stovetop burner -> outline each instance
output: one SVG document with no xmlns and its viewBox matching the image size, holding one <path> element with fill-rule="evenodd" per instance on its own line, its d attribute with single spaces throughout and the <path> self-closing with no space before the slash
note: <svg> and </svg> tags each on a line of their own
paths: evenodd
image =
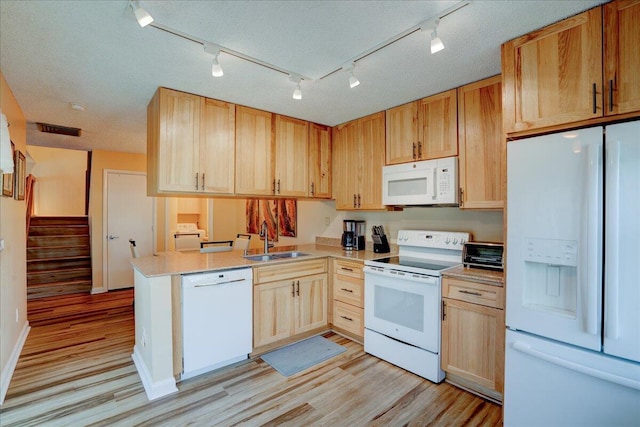
<svg viewBox="0 0 640 427">
<path fill-rule="evenodd" d="M 393 266 L 404 267 L 412 267 L 414 268 L 432 271 L 440 271 L 458 264 L 460 264 L 455 262 L 434 261 L 408 257 L 393 256 L 374 260 L 374 262 L 387 264 L 391 269 Z"/>
</svg>

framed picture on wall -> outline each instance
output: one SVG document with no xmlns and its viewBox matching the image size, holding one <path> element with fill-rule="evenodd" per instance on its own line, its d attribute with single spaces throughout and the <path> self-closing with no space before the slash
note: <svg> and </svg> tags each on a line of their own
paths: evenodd
<svg viewBox="0 0 640 427">
<path fill-rule="evenodd" d="M 14 188 L 14 198 L 17 200 L 24 200 L 25 196 L 26 160 L 25 155 L 19 151 L 15 151 L 14 164 L 14 179 L 15 183 Z"/>
<path fill-rule="evenodd" d="M 2 195 L 8 197 L 13 197 L 14 193 L 14 179 L 15 173 L 4 173 L 2 175 Z M 12 155 L 14 159 L 14 172 L 15 172 L 15 146 L 13 142 L 11 142 Z"/>
</svg>

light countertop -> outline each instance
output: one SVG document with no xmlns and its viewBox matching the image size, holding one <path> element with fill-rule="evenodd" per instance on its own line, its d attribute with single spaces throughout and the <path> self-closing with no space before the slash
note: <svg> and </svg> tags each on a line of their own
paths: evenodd
<svg viewBox="0 0 640 427">
<path fill-rule="evenodd" d="M 278 247 L 270 249 L 270 253 L 288 251 L 298 251 L 310 254 L 302 257 L 279 259 L 275 259 L 267 261 L 253 261 L 243 258 L 243 251 L 239 250 L 224 252 L 200 253 L 199 251 L 163 252 L 153 256 L 132 259 L 131 263 L 135 269 L 147 277 L 183 274 L 248 267 L 254 267 L 268 264 L 294 262 L 323 257 L 336 257 L 346 259 L 365 261 L 388 256 L 391 254 L 379 254 L 370 250 L 352 251 L 346 251 L 338 246 L 315 244 L 306 244 Z M 250 251 L 250 253 L 261 253 L 261 251 Z"/>
<path fill-rule="evenodd" d="M 441 273 L 446 277 L 446 276 L 458 278 L 465 280 L 479 281 L 485 283 L 498 286 L 504 286 L 504 272 L 500 271 L 485 269 L 463 267 L 463 265 L 458 265 L 445 270 Z"/>
</svg>

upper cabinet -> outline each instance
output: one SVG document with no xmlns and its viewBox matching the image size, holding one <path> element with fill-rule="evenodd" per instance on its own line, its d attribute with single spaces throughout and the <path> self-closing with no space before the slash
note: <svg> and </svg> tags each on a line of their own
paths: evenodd
<svg viewBox="0 0 640 427">
<path fill-rule="evenodd" d="M 457 106 L 456 89 L 448 91 L 390 109 L 386 111 L 386 165 L 453 156 L 458 155 L 457 114 Z"/>
<path fill-rule="evenodd" d="M 507 133 L 522 132 L 544 128 L 556 130 L 567 124 L 581 125 L 611 115 L 637 112 L 640 108 L 640 77 L 637 71 L 640 67 L 640 30 L 637 23 L 640 18 L 640 2 L 630 0 L 613 2 L 602 7 L 598 7 L 505 43 L 502 47 L 502 64 L 504 104 L 504 128 Z M 604 52 L 603 47 L 603 9 L 604 13 Z"/>
<path fill-rule="evenodd" d="M 385 116 L 384 111 L 337 126 L 333 131 L 333 195 L 336 201 L 336 210 L 383 210 L 387 208 L 382 203 L 382 167 L 384 163 L 385 129 Z"/>
<path fill-rule="evenodd" d="M 605 94 L 605 115 L 614 115 L 640 111 L 640 3 L 636 0 L 627 0 L 623 1 L 614 1 L 603 6 L 604 14 L 604 76 L 606 89 Z"/>
<path fill-rule="evenodd" d="M 148 106 L 148 135 L 147 154 L 148 172 L 148 195 L 195 194 L 233 194 L 233 169 L 234 121 L 235 105 L 218 101 L 210 100 L 194 95 L 164 88 L 159 88 Z"/>
<path fill-rule="evenodd" d="M 309 180 L 309 197 L 330 199 L 332 195 L 332 176 L 331 172 L 332 164 L 332 147 L 331 128 L 326 126 L 319 125 L 312 123 L 309 126 L 309 158 L 308 162 Z"/>
<path fill-rule="evenodd" d="M 272 119 L 272 113 L 237 105 L 236 112 L 236 193 L 250 195 L 274 195 L 275 187 L 273 180 L 273 176 Z"/>
<path fill-rule="evenodd" d="M 496 76 L 458 88 L 458 125 L 459 147 L 459 174 L 461 194 L 460 201 L 460 208 L 467 209 L 500 209 L 504 208 L 505 192 L 504 188 L 506 165 L 506 139 L 502 130 L 502 99 L 501 76 Z"/>
<path fill-rule="evenodd" d="M 308 157 L 309 135 L 309 122 L 280 115 L 275 115 L 275 196 L 306 197 L 308 186 Z"/>
</svg>

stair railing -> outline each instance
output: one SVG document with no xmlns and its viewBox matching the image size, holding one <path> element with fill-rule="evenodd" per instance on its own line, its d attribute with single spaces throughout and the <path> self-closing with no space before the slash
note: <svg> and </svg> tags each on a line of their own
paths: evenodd
<svg viewBox="0 0 640 427">
<path fill-rule="evenodd" d="M 36 178 L 31 174 L 29 174 L 26 179 L 25 191 L 26 209 L 26 231 L 28 236 L 30 224 L 31 217 L 33 216 L 33 208 L 34 210 L 33 201 L 33 192 L 36 180 Z"/>
</svg>

